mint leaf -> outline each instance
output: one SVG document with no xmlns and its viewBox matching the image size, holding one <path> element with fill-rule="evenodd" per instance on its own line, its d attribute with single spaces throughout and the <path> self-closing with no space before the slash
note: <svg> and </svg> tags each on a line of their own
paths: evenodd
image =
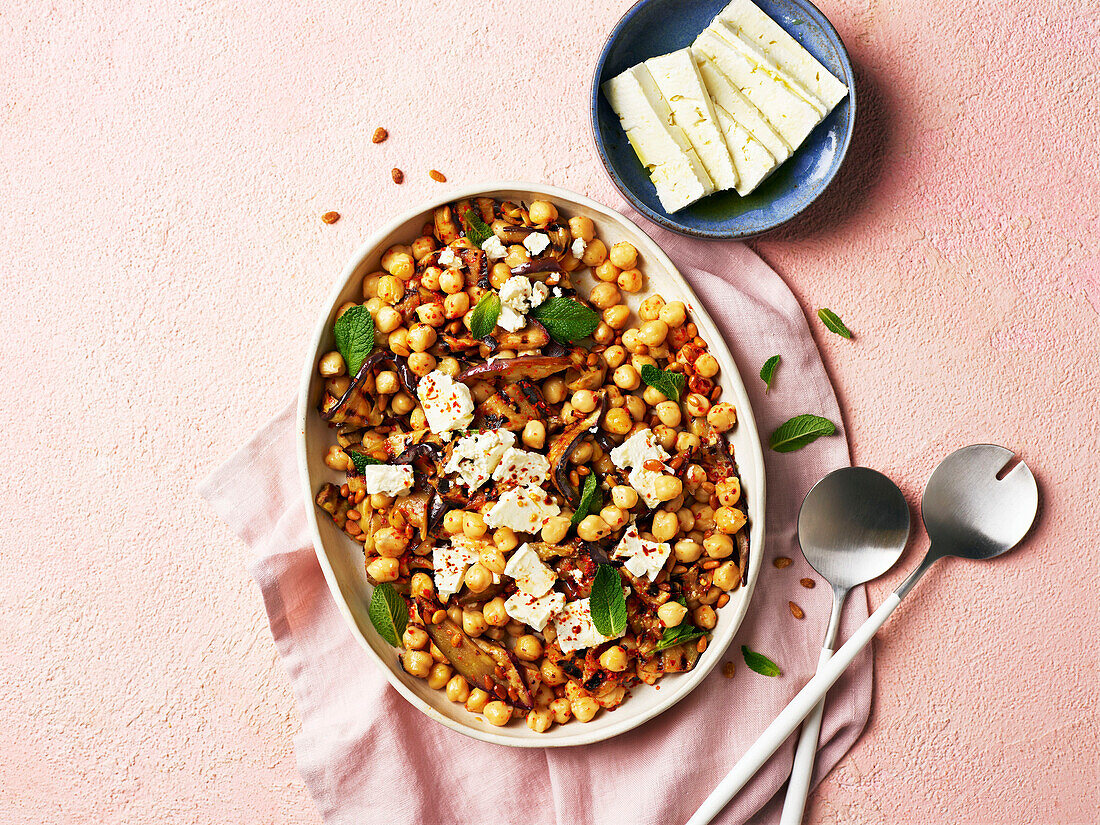
<svg viewBox="0 0 1100 825">
<path fill-rule="evenodd" d="M 471 333 L 475 339 L 482 339 L 490 335 L 495 328 L 501 311 L 501 302 L 499 296 L 494 292 L 490 291 L 483 295 L 474 309 L 471 319 Z"/>
<path fill-rule="evenodd" d="M 822 417 L 810 414 L 803 414 L 790 419 L 775 430 L 770 437 L 769 445 L 774 451 L 782 453 L 791 452 L 802 448 L 822 436 L 831 435 L 836 432 L 836 426 L 830 421 Z"/>
<path fill-rule="evenodd" d="M 686 642 L 694 640 L 706 635 L 708 631 L 686 624 L 682 624 L 675 627 L 669 628 L 665 628 L 661 639 L 655 648 L 655 652 L 659 652 L 668 648 L 677 646 Z"/>
<path fill-rule="evenodd" d="M 686 384 L 686 377 L 681 373 L 663 370 L 649 364 L 643 364 L 641 371 L 641 378 L 643 382 L 659 391 L 669 399 L 676 402 L 680 402 L 680 396 Z"/>
<path fill-rule="evenodd" d="M 375 327 L 373 318 L 365 305 L 358 305 L 350 308 L 337 319 L 334 326 L 334 335 L 337 348 L 345 362 L 349 376 L 355 378 L 363 362 L 374 348 L 375 336 Z"/>
<path fill-rule="evenodd" d="M 578 506 L 571 518 L 571 525 L 576 526 L 588 515 L 599 511 L 601 502 L 600 489 L 594 472 L 590 470 L 589 474 L 585 478 L 582 492 Z"/>
<path fill-rule="evenodd" d="M 746 665 L 754 671 L 762 675 L 770 677 L 777 677 L 783 675 L 777 665 L 765 656 L 749 649 L 748 647 L 743 645 L 741 649 Z"/>
<path fill-rule="evenodd" d="M 466 236 L 477 248 L 481 248 L 482 244 L 494 235 L 492 230 L 473 209 L 468 209 L 464 215 L 464 218 L 467 225 Z"/>
<path fill-rule="evenodd" d="M 831 310 L 826 308 L 822 308 L 818 310 L 818 316 L 827 329 L 836 334 L 847 339 L 852 339 L 852 334 L 837 314 Z"/>
<path fill-rule="evenodd" d="M 352 461 L 358 474 L 363 475 L 365 467 L 375 465 L 381 465 L 383 462 L 363 453 L 349 449 L 345 451 Z"/>
<path fill-rule="evenodd" d="M 625 629 L 627 621 L 627 610 L 620 575 L 615 567 L 605 563 L 599 565 L 592 584 L 590 598 L 590 610 L 595 627 L 604 637 L 615 637 Z"/>
<path fill-rule="evenodd" d="M 563 296 L 556 296 L 548 299 L 530 312 L 530 316 L 541 323 L 553 338 L 561 343 L 570 343 L 588 337 L 596 328 L 600 321 L 600 315 L 592 309 L 577 301 Z"/>
<path fill-rule="evenodd" d="M 767 359 L 760 370 L 760 377 L 764 382 L 766 386 L 765 393 L 767 394 L 769 390 L 775 373 L 781 359 L 779 355 L 774 355 Z"/>
<path fill-rule="evenodd" d="M 403 597 L 399 595 L 390 583 L 382 583 L 374 587 L 368 610 L 368 615 L 373 626 L 387 643 L 395 647 L 399 646 L 401 637 L 407 625 L 408 619 L 408 609 Z"/>
</svg>

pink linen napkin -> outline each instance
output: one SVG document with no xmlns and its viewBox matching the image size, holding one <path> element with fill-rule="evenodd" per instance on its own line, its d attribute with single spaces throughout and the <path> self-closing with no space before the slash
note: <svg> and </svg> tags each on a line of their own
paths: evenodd
<svg viewBox="0 0 1100 825">
<path fill-rule="evenodd" d="M 685 820 L 814 672 L 831 605 L 830 591 L 804 561 L 796 540 L 796 516 L 805 493 L 823 474 L 850 463 L 844 434 L 822 439 L 799 451 L 781 455 L 765 448 L 768 499 L 765 560 L 747 616 L 723 660 L 736 663 L 735 677 L 726 679 L 720 665 L 680 704 L 628 734 L 592 746 L 524 751 L 472 740 L 424 717 L 398 694 L 352 636 L 330 594 L 312 547 L 299 488 L 292 403 L 204 482 L 199 492 L 255 553 L 251 572 L 262 590 L 272 633 L 299 705 L 303 728 L 295 741 L 299 769 L 325 821 L 331 825 L 372 823 L 430 825 L 466 823 L 671 825 Z M 799 305 L 777 274 L 743 244 L 693 241 L 646 224 L 646 231 L 662 246 L 690 282 L 720 328 L 748 386 L 762 440 L 792 415 L 812 411 L 841 425 L 837 401 Z M 864 729 L 871 702 L 872 665 L 869 647 L 829 694 L 814 782 L 835 766 Z M 715 821 L 725 823 L 777 823 L 795 747 L 792 737 Z M 769 679 L 748 669 L 740 654 L 742 643 L 767 655 L 781 667 L 783 676 Z M 842 640 L 868 616 L 866 594 L 860 587 L 850 595 L 841 628 Z M 774 353 L 783 356 L 769 395 L 756 374 L 765 360 Z M 798 621 L 789 613 L 789 600 L 803 607 L 806 619 Z M 779 570 L 772 561 L 784 555 L 795 563 Z M 814 590 L 799 585 L 804 576 L 818 581 Z"/>
</svg>

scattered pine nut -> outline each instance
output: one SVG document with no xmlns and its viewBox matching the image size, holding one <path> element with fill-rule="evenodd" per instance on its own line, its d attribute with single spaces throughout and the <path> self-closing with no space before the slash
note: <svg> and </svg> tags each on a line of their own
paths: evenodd
<svg viewBox="0 0 1100 825">
<path fill-rule="evenodd" d="M 429 171 L 429 176 L 434 180 L 438 182 L 446 182 L 447 180 L 446 176 L 438 170 L 433 169 Z"/>
<path fill-rule="evenodd" d="M 335 224 L 341 217 L 339 213 L 334 211 L 328 211 L 321 216 L 321 220 L 326 224 Z"/>
<path fill-rule="evenodd" d="M 708 643 L 708 639 L 704 636 L 699 639 L 696 646 L 697 652 L 701 653 L 705 652 Z"/>
<path fill-rule="evenodd" d="M 729 603 L 730 597 L 728 593 L 723 593 L 719 597 L 715 605 L 720 609 Z"/>
<path fill-rule="evenodd" d="M 799 580 L 802 587 L 809 589 L 813 589 L 816 583 L 813 579 L 809 578 L 803 578 Z"/>
<path fill-rule="evenodd" d="M 789 601 L 789 608 L 791 613 L 796 619 L 800 620 L 804 618 L 804 612 L 797 604 L 792 601 Z"/>
<path fill-rule="evenodd" d="M 372 143 L 377 144 L 384 142 L 388 137 L 388 133 L 386 129 L 382 127 L 377 127 L 372 136 Z"/>
<path fill-rule="evenodd" d="M 774 566 L 778 569 L 783 569 L 790 566 L 793 560 L 788 557 L 779 557 L 774 560 Z"/>
<path fill-rule="evenodd" d="M 401 169 L 395 167 L 391 171 L 391 177 L 394 183 L 399 185 L 403 183 L 404 179 L 404 175 Z"/>
<path fill-rule="evenodd" d="M 722 671 L 723 675 L 728 679 L 732 679 L 735 674 L 735 665 L 733 661 L 728 661 L 724 663 Z"/>
</svg>

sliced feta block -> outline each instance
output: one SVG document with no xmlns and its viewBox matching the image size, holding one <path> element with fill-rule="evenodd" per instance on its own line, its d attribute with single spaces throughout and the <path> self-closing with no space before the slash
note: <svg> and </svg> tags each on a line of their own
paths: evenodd
<svg viewBox="0 0 1100 825">
<path fill-rule="evenodd" d="M 821 101 L 831 110 L 847 95 L 848 89 L 786 31 L 750 0 L 733 0 L 716 18 L 743 38 L 752 42 Z"/>
<path fill-rule="evenodd" d="M 455 444 L 450 458 L 444 468 L 444 473 L 457 473 L 462 481 L 472 492 L 487 482 L 498 467 L 505 452 L 516 443 L 515 435 L 506 429 L 500 428 L 462 437 Z"/>
<path fill-rule="evenodd" d="M 515 488 L 505 491 L 484 517 L 491 528 L 508 527 L 519 532 L 534 533 L 539 532 L 549 519 L 560 514 L 561 510 L 544 490 L 538 487 L 529 486 Z"/>
<path fill-rule="evenodd" d="M 657 507 L 662 501 L 656 494 L 655 483 L 664 473 L 643 467 L 646 460 L 654 460 L 663 463 L 669 459 L 669 455 L 660 445 L 651 428 L 639 431 L 611 451 L 610 456 L 613 463 L 621 469 L 630 469 L 628 476 L 631 485 L 638 493 L 648 508 Z"/>
<path fill-rule="evenodd" d="M 635 525 L 631 524 L 624 533 L 623 537 L 613 553 L 613 557 L 626 559 L 623 566 L 636 577 L 646 576 L 650 581 L 655 580 L 669 558 L 672 548 L 668 543 L 661 543 L 642 539 Z"/>
<path fill-rule="evenodd" d="M 689 50 L 685 48 L 674 52 L 647 60 L 645 64 L 672 112 L 676 123 L 683 129 L 717 189 L 735 188 L 738 183 L 738 176 L 717 119 L 712 102 Z"/>
<path fill-rule="evenodd" d="M 525 542 L 510 556 L 504 570 L 504 574 L 516 580 L 517 587 L 525 593 L 535 597 L 542 597 L 548 593 L 557 579 L 556 574 L 540 560 L 537 553 Z"/>
<path fill-rule="evenodd" d="M 540 632 L 544 629 L 550 618 L 559 612 L 565 604 L 565 597 L 561 592 L 551 591 L 541 597 L 535 597 L 523 592 L 518 592 L 507 599 L 504 604 L 507 615 L 511 618 L 521 622 Z"/>
<path fill-rule="evenodd" d="M 568 654 L 580 649 L 592 647 L 625 635 L 625 629 L 615 636 L 611 637 L 603 636 L 596 628 L 591 618 L 590 600 L 586 598 L 567 603 L 554 618 L 557 641 L 563 653 Z"/>
<path fill-rule="evenodd" d="M 757 108 L 740 90 L 735 84 L 720 71 L 715 63 L 699 51 L 693 51 L 706 87 L 714 102 L 717 109 L 723 109 L 765 147 L 779 165 L 791 155 L 791 148 Z"/>
<path fill-rule="evenodd" d="M 822 117 L 819 112 L 785 84 L 755 64 L 743 53 L 731 45 L 711 27 L 702 32 L 692 46 L 716 63 L 718 68 L 761 112 L 792 149 L 796 149 L 805 139 Z"/>
<path fill-rule="evenodd" d="M 671 112 L 644 65 L 639 65 L 604 83 L 602 89 L 624 130 L 641 163 L 646 167 L 664 209 L 671 213 L 687 206 L 714 191 L 714 184 L 682 129 L 674 123 Z"/>
<path fill-rule="evenodd" d="M 429 428 L 434 433 L 447 439 L 454 430 L 464 429 L 472 423 L 475 408 L 469 388 L 463 383 L 457 382 L 449 375 L 438 370 L 434 370 L 421 378 L 417 386 L 417 395 L 425 414 Z"/>
<path fill-rule="evenodd" d="M 463 577 L 468 567 L 478 561 L 478 554 L 472 541 L 463 536 L 456 536 L 451 538 L 449 545 L 438 544 L 433 548 L 432 559 L 435 587 L 440 597 L 445 598 L 458 592 L 462 585 Z"/>
<path fill-rule="evenodd" d="M 503 454 L 501 459 L 492 476 L 502 487 L 528 486 L 537 487 L 550 476 L 550 464 L 548 458 L 541 454 L 520 449 L 509 447 Z"/>
<path fill-rule="evenodd" d="M 365 481 L 365 492 L 369 494 L 382 494 L 390 496 L 398 496 L 405 495 L 412 488 L 414 481 L 414 476 L 412 467 L 408 465 L 395 465 L 382 464 L 365 466 L 362 474 Z"/>
<path fill-rule="evenodd" d="M 736 191 L 743 196 L 748 195 L 780 165 L 765 146 L 746 129 L 723 107 L 715 105 L 716 111 L 739 176 L 739 181 Z"/>
</svg>

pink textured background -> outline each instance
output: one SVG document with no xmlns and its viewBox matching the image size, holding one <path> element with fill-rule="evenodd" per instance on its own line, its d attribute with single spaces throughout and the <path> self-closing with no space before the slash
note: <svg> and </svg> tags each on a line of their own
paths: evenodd
<svg viewBox="0 0 1100 825">
<path fill-rule="evenodd" d="M 436 166 L 455 183 L 510 177 L 552 182 L 615 203 L 588 139 L 586 98 L 592 63 L 606 33 L 628 2 L 304 2 L 8 2 L 0 12 L 0 269 L 3 504 L 0 527 L 0 818 L 2 823 L 316 822 L 293 761 L 296 713 L 239 545 L 196 497 L 195 484 L 293 393 L 314 318 L 345 259 L 377 222 L 439 190 L 425 172 Z M 792 286 L 809 314 L 823 304 L 839 311 L 858 337 L 850 343 L 817 329 L 854 444 L 854 459 L 894 476 L 914 503 L 932 467 L 950 448 L 985 439 L 1017 446 L 1042 480 L 1046 511 L 1027 548 L 988 567 L 946 562 L 913 594 L 878 640 L 874 716 L 862 740 L 811 801 L 812 822 L 1092 823 L 1098 819 L 1097 427 L 1100 374 L 1100 209 L 1095 54 L 1100 22 L 1095 3 L 825 0 L 858 68 L 860 117 L 848 163 L 830 192 L 796 225 L 752 244 Z M 826 611 L 828 594 L 820 587 L 803 600 L 807 611 Z M 902 573 L 871 588 L 875 605 Z M 369 143 L 376 124 L 390 129 L 389 143 Z M 330 208 L 344 215 L 333 227 L 317 219 Z M 407 172 L 402 188 L 388 181 L 393 165 Z"/>
</svg>

